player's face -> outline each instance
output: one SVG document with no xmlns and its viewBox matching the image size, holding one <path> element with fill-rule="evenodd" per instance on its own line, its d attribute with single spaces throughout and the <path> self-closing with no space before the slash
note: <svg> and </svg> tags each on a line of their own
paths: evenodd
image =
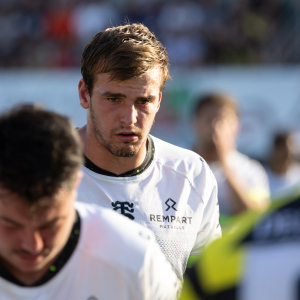
<svg viewBox="0 0 300 300">
<path fill-rule="evenodd" d="M 86 86 L 82 80 L 79 84 L 80 103 L 83 108 L 88 109 L 88 130 L 92 131 L 98 145 L 118 157 L 130 157 L 138 154 L 145 142 L 152 126 L 156 114 L 159 108 L 161 97 L 160 86 L 161 88 L 161 71 L 153 68 L 140 77 L 123 81 L 110 81 L 110 75 L 105 73 L 97 74 L 94 83 L 91 97 L 89 97 Z"/>
<path fill-rule="evenodd" d="M 213 144 L 213 135 L 216 129 L 216 125 L 220 125 L 221 128 L 224 129 L 224 134 L 226 134 L 229 142 L 234 144 L 238 131 L 238 118 L 234 110 L 230 108 L 226 107 L 221 107 L 213 105 L 208 105 L 201 110 L 196 118 L 195 125 L 196 132 L 202 143 L 207 144 Z"/>
<path fill-rule="evenodd" d="M 67 240 L 74 221 L 75 211 L 73 204 L 75 197 L 75 192 L 68 190 L 62 190 L 55 196 L 51 205 L 31 207 L 16 194 L 4 189 L 0 188 L 0 261 L 10 272 L 18 278 L 26 276 L 33 276 L 47 269 L 59 253 L 63 248 Z"/>
</svg>

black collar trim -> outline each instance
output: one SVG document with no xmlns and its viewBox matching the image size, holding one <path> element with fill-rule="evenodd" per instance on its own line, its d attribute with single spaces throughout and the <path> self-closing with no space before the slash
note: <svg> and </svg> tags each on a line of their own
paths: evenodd
<svg viewBox="0 0 300 300">
<path fill-rule="evenodd" d="M 36 287 L 44 284 L 50 280 L 60 271 L 70 258 L 76 247 L 79 239 L 80 233 L 81 223 L 79 215 L 76 210 L 76 220 L 71 231 L 69 238 L 65 246 L 60 254 L 53 264 L 49 267 L 48 271 L 43 275 L 41 279 L 29 286 L 25 284 L 19 280 L 0 264 L 0 277 L 1 277 L 19 286 L 26 287 Z"/>
<path fill-rule="evenodd" d="M 85 156 L 84 155 L 85 161 L 84 166 L 94 172 L 102 175 L 114 177 L 130 177 L 135 176 L 144 172 L 150 165 L 153 160 L 155 151 L 154 144 L 152 139 L 151 136 L 148 136 L 148 144 L 147 153 L 145 159 L 142 164 L 138 167 L 134 169 L 118 175 L 100 168 L 91 161 Z"/>
</svg>

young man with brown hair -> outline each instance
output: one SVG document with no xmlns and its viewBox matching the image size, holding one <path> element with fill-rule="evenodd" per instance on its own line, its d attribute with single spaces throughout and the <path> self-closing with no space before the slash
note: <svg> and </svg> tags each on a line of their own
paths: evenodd
<svg viewBox="0 0 300 300">
<path fill-rule="evenodd" d="M 166 256 L 172 264 L 178 276 L 182 279 L 189 255 L 197 255 L 207 243 L 221 235 L 219 220 L 216 182 L 208 166 L 201 157 L 192 152 L 167 143 L 152 136 L 149 133 L 160 105 L 163 87 L 169 77 L 169 65 L 166 50 L 149 29 L 139 23 L 106 29 L 96 34 L 86 46 L 82 55 L 81 66 L 82 78 L 79 83 L 79 96 L 81 106 L 87 110 L 87 124 L 79 129 L 84 148 L 85 160 L 83 181 L 79 188 L 79 201 L 96 203 L 114 210 L 151 229 Z"/>
<path fill-rule="evenodd" d="M 53 112 L 49 112 L 32 105 L 25 105 L 12 110 L 0 117 L 0 284 L 0 300 L 32 300 L 36 299 L 51 300 L 106 300 L 116 299 L 129 300 L 165 300 L 176 299 L 180 283 L 171 266 L 159 248 L 151 231 L 110 210 L 104 209 L 98 206 L 81 203 L 75 203 L 77 187 L 81 178 L 82 151 L 78 134 L 67 118 Z"/>
<path fill-rule="evenodd" d="M 224 94 L 216 93 L 210 93 L 199 98 L 195 110 L 195 118 L 194 122 L 197 139 L 195 144 L 193 150 L 200 155 L 207 161 L 215 176 L 218 184 L 218 196 L 221 215 L 234 215 L 248 209 L 264 209 L 268 205 L 269 199 L 269 191 L 267 175 L 260 163 L 237 151 L 236 146 L 236 141 L 239 130 L 239 116 L 237 104 L 232 97 Z"/>
</svg>

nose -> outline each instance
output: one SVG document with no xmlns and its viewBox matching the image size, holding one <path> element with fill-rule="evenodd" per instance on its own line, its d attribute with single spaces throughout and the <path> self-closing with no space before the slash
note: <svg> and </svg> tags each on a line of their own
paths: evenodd
<svg viewBox="0 0 300 300">
<path fill-rule="evenodd" d="M 35 230 L 27 230 L 26 234 L 25 232 L 22 238 L 22 246 L 21 244 L 22 249 L 33 255 L 40 253 L 44 247 L 44 242 L 42 237 L 39 231 Z"/>
<path fill-rule="evenodd" d="M 138 114 L 137 110 L 134 104 L 130 103 L 125 105 L 122 107 L 121 117 L 120 121 L 125 125 L 132 125 L 136 123 L 137 122 L 137 118 Z"/>
</svg>

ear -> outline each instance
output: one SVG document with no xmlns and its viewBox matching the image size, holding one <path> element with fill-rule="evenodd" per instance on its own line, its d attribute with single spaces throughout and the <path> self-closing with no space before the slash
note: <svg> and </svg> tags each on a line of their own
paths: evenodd
<svg viewBox="0 0 300 300">
<path fill-rule="evenodd" d="M 90 96 L 88 90 L 88 88 L 83 78 L 81 78 L 78 85 L 78 90 L 80 102 L 80 104 L 84 109 L 88 109 L 90 106 Z"/>
<path fill-rule="evenodd" d="M 161 94 L 160 92 L 159 97 L 157 108 L 157 112 L 159 110 L 162 97 L 162 92 Z"/>
</svg>

